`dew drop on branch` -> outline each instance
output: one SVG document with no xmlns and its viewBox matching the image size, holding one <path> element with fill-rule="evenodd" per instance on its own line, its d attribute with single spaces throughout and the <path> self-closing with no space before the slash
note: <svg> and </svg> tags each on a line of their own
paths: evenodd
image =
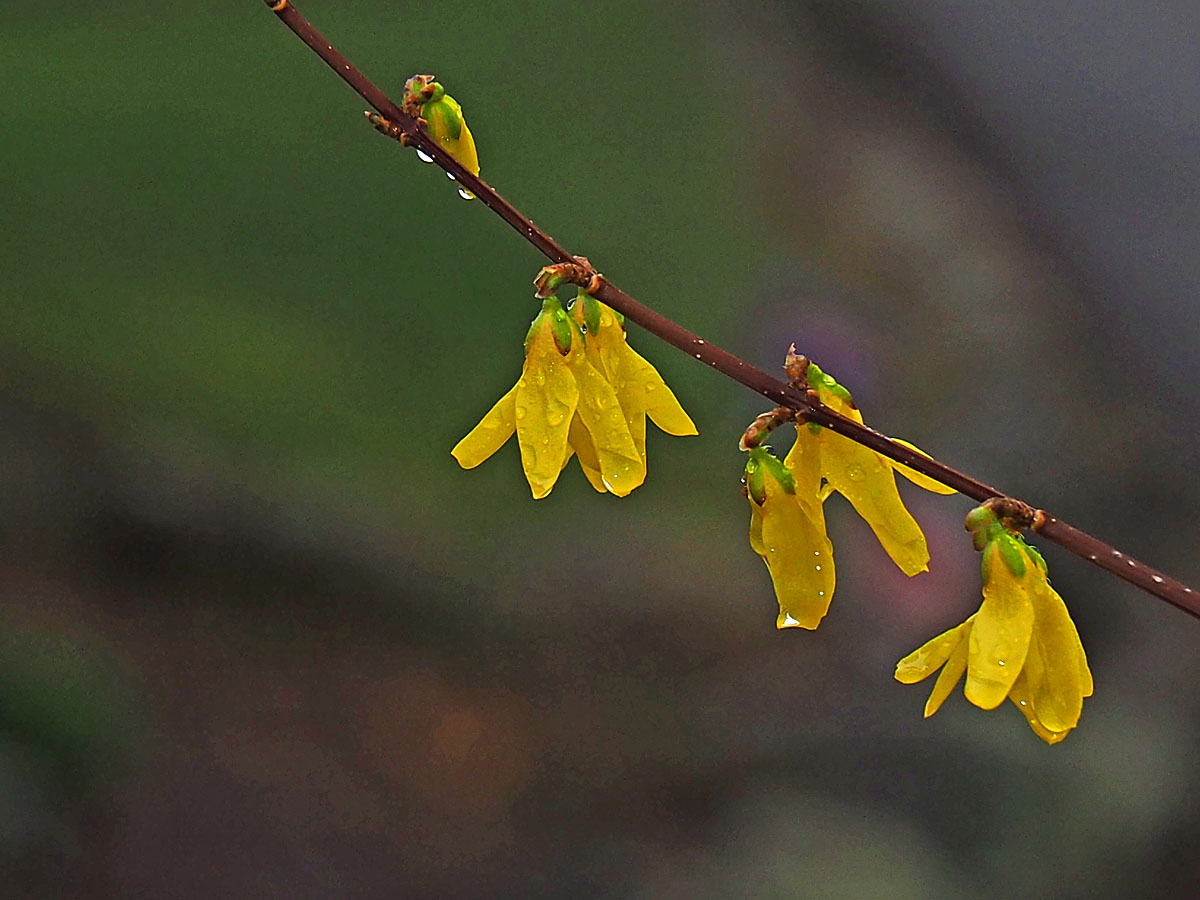
<svg viewBox="0 0 1200 900">
<path fill-rule="evenodd" d="M 458 190 L 458 193 L 461 198 L 465 200 L 470 200 L 474 199 L 474 195 L 469 192 L 465 189 L 460 187 Z"/>
<path fill-rule="evenodd" d="M 418 148 L 415 153 L 422 162 L 430 164 L 434 162 L 433 158 L 420 149 Z"/>
</svg>

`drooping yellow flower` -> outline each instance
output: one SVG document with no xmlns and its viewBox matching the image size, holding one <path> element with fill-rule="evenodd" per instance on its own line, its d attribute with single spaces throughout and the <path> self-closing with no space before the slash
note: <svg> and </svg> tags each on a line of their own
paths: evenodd
<svg viewBox="0 0 1200 900">
<path fill-rule="evenodd" d="M 1048 581 L 1045 563 L 1040 554 L 991 516 L 981 515 L 979 508 L 967 521 L 977 524 L 977 546 L 982 546 L 983 603 L 978 611 L 962 623 L 923 645 L 898 663 L 895 678 L 905 684 L 917 683 L 941 668 L 925 708 L 926 718 L 935 713 L 965 674 L 967 700 L 983 709 L 995 709 L 1007 696 L 1024 715 L 1033 731 L 1047 743 L 1059 743 L 1078 724 L 1084 698 L 1092 695 L 1093 683 L 1082 644 L 1064 603 Z"/>
<path fill-rule="evenodd" d="M 474 468 L 495 453 L 515 432 L 521 454 L 522 466 L 535 500 L 548 496 L 571 455 L 577 455 L 590 481 L 601 489 L 623 497 L 642 483 L 645 476 L 645 464 L 635 445 L 617 397 L 604 375 L 588 360 L 582 334 L 566 314 L 556 296 L 546 299 L 526 338 L 526 356 L 522 374 L 517 383 L 453 449 L 452 454 L 464 468 Z"/>
<path fill-rule="evenodd" d="M 572 309 L 576 324 L 587 333 L 586 350 L 589 361 L 603 373 L 615 390 L 635 444 L 644 462 L 646 455 L 646 417 L 650 418 L 662 431 L 675 436 L 690 436 L 698 434 L 696 427 L 654 367 L 629 346 L 623 323 L 614 310 L 582 291 Z"/>
<path fill-rule="evenodd" d="M 815 629 L 828 610 L 836 586 L 832 546 L 827 536 L 822 506 L 815 496 L 820 479 L 815 470 L 803 469 L 793 474 L 762 446 L 751 449 L 746 468 L 747 496 L 751 505 L 750 542 L 769 570 L 779 605 L 777 628 L 794 627 Z"/>
<path fill-rule="evenodd" d="M 923 531 L 904 506 L 895 483 L 894 472 L 898 472 L 922 488 L 941 494 L 953 494 L 955 490 L 828 429 L 811 424 L 799 426 L 797 439 L 784 462 L 791 471 L 806 466 L 815 467 L 824 481 L 819 493 L 822 501 L 835 491 L 842 494 L 868 523 L 883 547 L 902 571 L 911 576 L 927 570 L 929 555 Z M 813 363 L 809 365 L 808 382 L 819 394 L 821 402 L 835 411 L 862 424 L 863 419 L 849 392 Z M 897 441 L 924 455 L 922 451 L 905 441 Z"/>
</svg>

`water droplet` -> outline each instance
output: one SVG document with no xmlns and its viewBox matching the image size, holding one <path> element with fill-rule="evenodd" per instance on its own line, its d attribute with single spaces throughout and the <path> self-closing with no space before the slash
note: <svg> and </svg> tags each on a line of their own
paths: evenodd
<svg viewBox="0 0 1200 900">
<path fill-rule="evenodd" d="M 1006 664 L 1005 660 L 997 660 L 997 665 L 1004 667 Z"/>
<path fill-rule="evenodd" d="M 465 200 L 470 200 L 474 199 L 474 195 L 469 192 L 465 189 L 460 187 L 458 190 L 458 193 L 461 198 Z"/>
<path fill-rule="evenodd" d="M 1120 558 L 1124 555 L 1119 551 L 1114 550 L 1113 553 L 1114 557 Z"/>
<path fill-rule="evenodd" d="M 814 551 L 814 556 L 820 556 L 820 551 Z"/>
<path fill-rule="evenodd" d="M 1019 700 L 1019 705 L 1023 707 L 1028 705 L 1026 700 Z"/>
<path fill-rule="evenodd" d="M 846 473 L 848 478 L 853 481 L 861 481 L 864 476 L 863 470 L 859 466 L 855 465 L 848 468 Z"/>
<path fill-rule="evenodd" d="M 694 355 L 696 359 L 701 359 L 701 354 L 698 353 Z"/>
<path fill-rule="evenodd" d="M 561 408 L 555 408 L 548 411 L 547 420 L 552 427 L 560 425 L 565 420 L 565 410 Z"/>
<path fill-rule="evenodd" d="M 535 374 L 534 379 L 535 384 L 540 387 L 545 384 L 546 379 L 544 374 L 539 372 L 540 373 Z"/>
<path fill-rule="evenodd" d="M 825 592 L 823 591 L 818 591 L 818 596 L 825 596 Z"/>
<path fill-rule="evenodd" d="M 1151 577 L 1153 581 L 1160 584 L 1164 582 L 1163 576 L 1155 575 Z"/>
<path fill-rule="evenodd" d="M 783 624 L 786 626 L 797 626 L 800 624 L 798 620 L 793 617 L 789 614 L 785 614 L 785 618 Z"/>
<path fill-rule="evenodd" d="M 515 406 L 515 416 L 517 419 L 521 419 L 525 417 L 527 413 L 527 409 L 523 406 Z"/>
<path fill-rule="evenodd" d="M 416 150 L 416 154 L 420 160 L 424 163 L 430 164 L 434 162 L 434 159 L 419 148 Z"/>
<path fill-rule="evenodd" d="M 822 569 L 823 568 L 819 565 L 815 566 L 815 568 L 816 571 L 821 571 Z"/>
<path fill-rule="evenodd" d="M 454 181 L 456 181 L 455 177 L 452 173 L 448 172 L 445 173 L 449 180 Z"/>
<path fill-rule="evenodd" d="M 547 437 L 543 437 L 542 442 L 541 442 L 543 446 L 547 446 L 549 443 L 549 438 Z"/>
<path fill-rule="evenodd" d="M 775 548 L 774 547 L 770 547 L 772 548 L 769 548 L 769 552 L 773 553 L 775 552 Z"/>
<path fill-rule="evenodd" d="M 706 342 L 702 339 L 697 339 L 696 344 L 698 345 L 702 345 Z"/>
<path fill-rule="evenodd" d="M 1127 560 L 1128 565 L 1131 567 L 1136 567 L 1136 562 L 1133 560 Z"/>
<path fill-rule="evenodd" d="M 656 390 L 657 385 L 653 384 L 647 384 L 645 388 L 646 393 L 650 393 Z"/>
</svg>

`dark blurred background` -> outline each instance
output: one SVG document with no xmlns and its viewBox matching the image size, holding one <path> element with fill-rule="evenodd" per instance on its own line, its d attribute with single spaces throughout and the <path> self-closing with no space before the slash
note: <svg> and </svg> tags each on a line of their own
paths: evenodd
<svg viewBox="0 0 1200 900">
<path fill-rule="evenodd" d="M 0 896 L 85 898 L 1134 897 L 1193 898 L 1200 890 L 1198 623 L 1055 549 L 1043 548 L 1088 648 L 1097 686 L 1077 731 L 1056 748 L 1041 744 L 1010 705 L 986 714 L 957 696 L 931 721 L 920 718 L 927 689 L 893 682 L 894 661 L 977 607 L 978 562 L 960 525 L 970 503 L 902 489 L 930 538 L 932 572 L 905 580 L 841 500 L 828 503 L 840 581 L 832 613 L 818 632 L 776 632 L 770 579 L 749 546 L 736 437 L 765 401 L 633 328 L 631 341 L 658 366 L 701 428 L 698 439 L 651 438 L 648 483 L 624 501 L 595 494 L 572 465 L 548 500 L 531 501 L 513 443 L 476 471 L 459 471 L 448 451 L 517 376 L 539 257 L 483 207 L 362 123 L 360 101 L 259 3 L 5 2 L 0 26 Z M 308 3 L 300 6 L 341 50 L 394 95 L 412 72 L 435 72 L 465 106 L 487 179 L 557 238 L 643 301 L 765 368 L 778 365 L 792 340 L 852 389 L 870 422 L 1196 583 L 1200 244 L 1200 10 L 1185 0 L 1119 9 L 1078 2 L 728 2 Z"/>
</svg>

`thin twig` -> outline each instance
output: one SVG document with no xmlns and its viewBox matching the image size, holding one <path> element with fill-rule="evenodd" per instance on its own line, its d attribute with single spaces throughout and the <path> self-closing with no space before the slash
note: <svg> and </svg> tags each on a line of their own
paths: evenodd
<svg viewBox="0 0 1200 900">
<path fill-rule="evenodd" d="M 979 502 L 1008 497 L 997 489 L 912 450 L 863 425 L 838 414 L 820 403 L 815 392 L 803 392 L 708 342 L 629 296 L 606 280 L 598 278 L 594 296 L 656 336 L 779 405 L 802 413 L 805 421 L 817 423 L 928 476 Z M 265 0 L 267 6 L 356 92 L 405 135 L 407 144 L 421 150 L 553 263 L 576 262 L 575 258 L 477 176 L 473 175 L 431 139 L 414 118 L 404 112 L 327 41 L 288 0 Z M 1080 557 L 1200 619 L 1200 594 L 1099 540 L 1039 510 L 1032 529 Z"/>
</svg>

